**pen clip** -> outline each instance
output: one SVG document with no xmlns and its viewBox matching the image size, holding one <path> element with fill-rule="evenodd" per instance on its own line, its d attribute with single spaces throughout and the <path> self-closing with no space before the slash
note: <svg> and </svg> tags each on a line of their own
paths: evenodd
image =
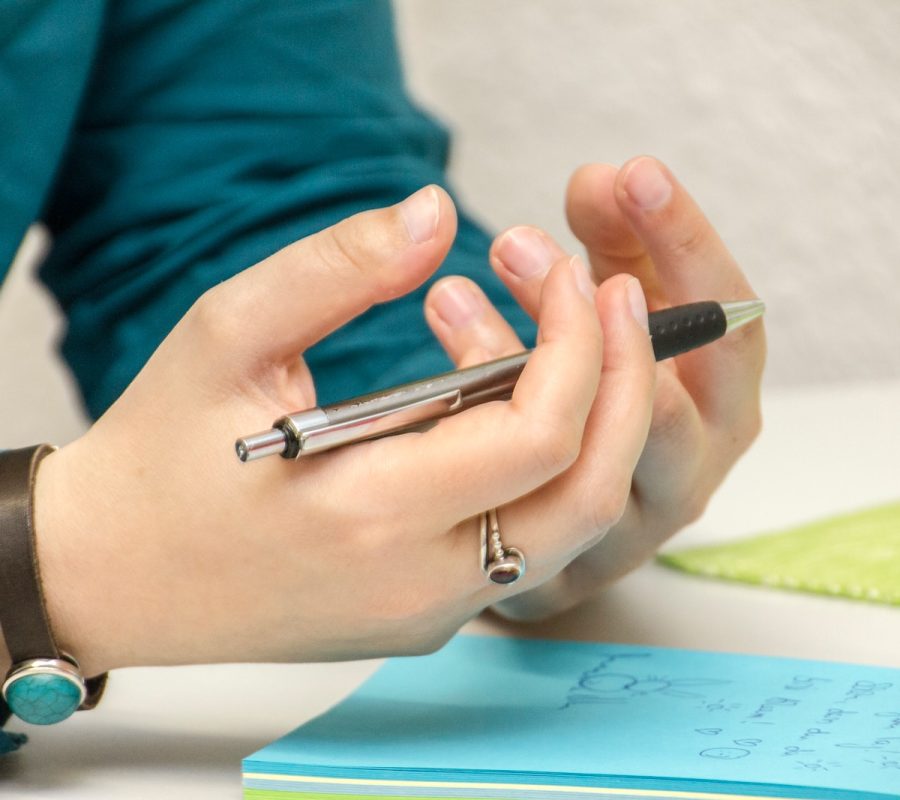
<svg viewBox="0 0 900 800">
<path fill-rule="evenodd" d="M 462 405 L 462 392 L 457 388 L 417 400 L 410 401 L 361 416 L 355 416 L 339 421 L 335 421 L 314 429 L 301 432 L 298 437 L 299 456 L 333 448 L 347 443 L 377 438 L 381 436 L 421 429 L 436 422 L 438 418 L 460 409 Z"/>
</svg>

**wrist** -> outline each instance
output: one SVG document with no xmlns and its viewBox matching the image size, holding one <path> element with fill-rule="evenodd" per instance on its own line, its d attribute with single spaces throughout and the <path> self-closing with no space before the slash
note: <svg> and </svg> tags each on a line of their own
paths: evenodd
<svg viewBox="0 0 900 800">
<path fill-rule="evenodd" d="M 51 629 L 59 648 L 77 659 L 85 675 L 96 675 L 107 671 L 114 666 L 107 651 L 108 642 L 97 630 L 98 620 L 90 596 L 102 590 L 104 571 L 99 560 L 100 536 L 85 536 L 85 532 L 91 530 L 91 523 L 86 518 L 86 508 L 92 505 L 90 497 L 73 487 L 69 469 L 70 445 L 45 457 L 36 474 L 34 489 L 34 530 L 37 558 L 46 609 Z M 87 590 L 92 583 L 96 592 Z"/>
<path fill-rule="evenodd" d="M 60 722 L 77 710 L 93 708 L 102 696 L 106 681 L 105 673 L 86 680 L 77 661 L 69 650 L 60 648 L 49 618 L 41 577 L 35 524 L 35 502 L 37 477 L 42 461 L 56 449 L 46 444 L 0 452 L 0 618 L 5 646 L 10 664 L 2 685 L 2 695 L 6 708 L 25 721 L 42 725 Z"/>
</svg>

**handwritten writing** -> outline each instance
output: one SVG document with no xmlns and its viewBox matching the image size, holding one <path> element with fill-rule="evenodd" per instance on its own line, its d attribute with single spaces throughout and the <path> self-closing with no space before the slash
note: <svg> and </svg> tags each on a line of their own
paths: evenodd
<svg viewBox="0 0 900 800">
<path fill-rule="evenodd" d="M 900 728 L 900 712 L 876 712 L 875 716 L 885 718 L 889 720 L 886 730 L 892 730 Z"/>
<path fill-rule="evenodd" d="M 774 697 L 768 699 L 763 703 L 752 713 L 745 718 L 749 720 L 759 719 L 771 713 L 779 708 L 797 706 L 801 701 L 789 698 L 778 697 Z"/>
<path fill-rule="evenodd" d="M 788 691 L 802 691 L 812 689 L 824 683 L 830 683 L 831 679 L 820 678 L 805 676 L 794 676 L 790 682 L 783 687 Z"/>
<path fill-rule="evenodd" d="M 739 778 L 752 779 L 771 771 L 789 783 L 794 772 L 820 773 L 820 778 L 807 777 L 811 785 L 830 785 L 835 780 L 829 772 L 890 783 L 900 769 L 900 680 L 884 680 L 888 672 L 829 672 L 827 665 L 812 673 L 783 672 L 754 677 L 724 670 L 686 667 L 658 660 L 653 652 L 613 650 L 582 666 L 582 670 L 569 685 L 561 709 L 573 716 L 596 714 L 598 723 L 605 726 L 618 714 L 665 714 L 668 721 L 678 720 L 693 757 L 703 762 L 717 775 L 733 774 Z"/>
<path fill-rule="evenodd" d="M 749 755 L 751 751 L 744 748 L 720 747 L 722 748 L 709 748 L 701 751 L 699 755 L 706 758 L 712 758 L 726 760 L 733 760 L 743 758 Z"/>
<path fill-rule="evenodd" d="M 886 682 L 879 683 L 868 680 L 857 680 L 842 700 L 838 702 L 847 702 L 857 700 L 864 697 L 869 697 L 879 692 L 884 692 L 892 687 L 894 683 Z"/>
<path fill-rule="evenodd" d="M 808 728 L 804 734 L 800 736 L 800 741 L 805 741 L 814 737 L 817 736 L 830 734 L 830 731 L 827 731 L 820 728 Z"/>
<path fill-rule="evenodd" d="M 854 715 L 859 712 L 833 708 L 828 708 L 822 716 L 816 723 L 820 725 L 832 725 L 848 715 Z"/>
</svg>

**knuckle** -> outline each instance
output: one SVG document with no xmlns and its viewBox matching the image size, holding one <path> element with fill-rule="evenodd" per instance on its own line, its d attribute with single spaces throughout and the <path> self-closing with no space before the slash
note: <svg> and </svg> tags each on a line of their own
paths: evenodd
<svg viewBox="0 0 900 800">
<path fill-rule="evenodd" d="M 327 235 L 316 239 L 317 254 L 325 267 L 332 271 L 352 279 L 363 275 L 370 263 L 372 250 L 370 238 L 373 234 L 366 227 L 359 225 L 355 219 L 345 219 L 328 229 Z"/>
<path fill-rule="evenodd" d="M 191 328 L 191 333 L 213 341 L 230 341 L 236 333 L 235 321 L 241 317 L 235 309 L 229 307 L 233 305 L 230 295 L 218 286 L 207 290 L 192 305 L 187 315 Z"/>
<path fill-rule="evenodd" d="M 729 415 L 726 421 L 720 422 L 718 426 L 720 430 L 718 438 L 725 446 L 723 453 L 727 454 L 732 463 L 749 449 L 751 445 L 760 434 L 763 424 L 761 411 L 758 404 L 754 404 L 751 408 L 741 410 L 739 414 Z"/>
<path fill-rule="evenodd" d="M 741 372 L 744 380 L 749 384 L 758 386 L 761 382 L 767 355 L 767 346 L 765 330 L 762 325 L 748 325 L 737 329 L 722 339 L 718 345 L 723 353 L 739 361 L 742 366 Z"/>
<path fill-rule="evenodd" d="M 558 420 L 554 422 L 548 419 L 543 421 L 542 425 L 532 429 L 531 438 L 531 448 L 535 458 L 542 470 L 552 475 L 558 474 L 566 470 L 573 465 L 580 455 L 582 442 L 582 431 L 569 420 Z"/>
<path fill-rule="evenodd" d="M 692 220 L 690 224 L 674 238 L 670 246 L 671 253 L 677 260 L 688 260 L 703 252 L 707 249 L 709 238 L 708 227 L 698 220 Z"/>
<path fill-rule="evenodd" d="M 690 435 L 694 433 L 699 423 L 697 410 L 681 393 L 673 391 L 659 391 L 655 397 L 649 432 L 649 438 L 670 440 L 676 443 L 688 439 Z"/>
<path fill-rule="evenodd" d="M 325 231 L 323 236 L 314 238 L 316 253 L 323 268 L 348 281 L 364 280 L 368 284 L 377 284 L 389 295 L 398 293 L 392 290 L 390 276 L 397 271 L 378 269 L 381 265 L 402 251 L 407 244 L 398 231 L 398 225 L 387 216 L 391 211 L 383 210 L 363 212 L 339 222 Z"/>
<path fill-rule="evenodd" d="M 698 520 L 705 512 L 710 499 L 708 494 L 694 493 L 685 499 L 681 504 L 681 526 L 690 524 Z"/>
<path fill-rule="evenodd" d="M 593 500 L 591 507 L 591 521 L 592 527 L 595 532 L 604 532 L 615 526 L 621 519 L 625 512 L 631 489 L 631 477 L 621 476 L 603 485 L 600 497 Z"/>
<path fill-rule="evenodd" d="M 760 434 L 762 430 L 763 422 L 761 410 L 757 404 L 744 418 L 739 428 L 740 443 L 745 451 Z"/>
</svg>

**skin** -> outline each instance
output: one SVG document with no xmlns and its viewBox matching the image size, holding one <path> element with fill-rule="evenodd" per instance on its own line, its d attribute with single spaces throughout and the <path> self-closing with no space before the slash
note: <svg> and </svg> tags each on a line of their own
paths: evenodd
<svg viewBox="0 0 900 800">
<path fill-rule="evenodd" d="M 757 435 L 761 424 L 759 393 L 766 348 L 762 324 L 754 323 L 711 345 L 657 365 L 651 424 L 638 462 L 628 471 L 623 452 L 616 470 L 605 458 L 611 433 L 630 416 L 642 413 L 643 406 L 627 409 L 621 419 L 602 386 L 629 369 L 634 352 L 605 361 L 603 381 L 589 419 L 581 455 L 564 475 L 501 516 L 507 539 L 530 543 L 531 539 L 518 535 L 521 526 L 545 537 L 565 517 L 592 544 L 557 575 L 533 591 L 502 601 L 494 610 L 514 620 L 544 619 L 581 603 L 648 558 L 675 532 L 700 516 L 716 487 Z M 641 280 L 650 310 L 703 299 L 736 300 L 756 297 L 740 268 L 698 206 L 665 165 L 650 157 L 636 157 L 621 167 L 590 163 L 573 174 L 565 196 L 569 226 L 586 248 L 594 278 L 603 285 L 627 273 Z M 517 227 L 500 234 L 491 250 L 491 265 L 522 306 L 535 315 L 547 266 L 564 253 L 548 234 L 535 228 Z M 437 310 L 441 292 L 461 289 L 464 279 L 452 276 L 435 285 L 428 299 L 428 319 L 445 348 L 460 365 L 513 353 L 523 346 L 482 296 L 483 312 L 458 329 L 443 322 Z M 620 516 L 608 513 L 616 503 L 621 503 Z M 517 273 L 531 270 L 533 274 L 522 279 Z M 614 515 L 617 523 L 603 526 Z"/>
<path fill-rule="evenodd" d="M 235 433 L 258 429 L 286 410 L 315 405 L 314 385 L 301 355 L 306 348 L 369 306 L 413 290 L 437 268 L 455 236 L 455 210 L 444 191 L 428 186 L 398 206 L 363 213 L 286 248 L 206 293 L 173 330 L 125 393 L 85 435 L 43 460 L 35 488 L 35 532 L 47 607 L 58 644 L 79 658 L 87 675 L 122 666 L 230 661 L 318 661 L 428 652 L 442 645 L 466 621 L 488 607 L 520 620 L 546 616 L 578 603 L 652 553 L 661 540 L 693 517 L 757 430 L 759 377 L 764 348 L 760 326 L 665 366 L 655 365 L 647 334 L 642 281 L 654 305 L 708 297 L 722 300 L 754 296 L 704 218 L 676 182 L 667 205 L 642 211 L 628 200 L 628 170 L 595 165 L 577 171 L 566 194 L 571 226 L 587 249 L 597 287 L 579 258 L 563 253 L 542 231 L 518 228 L 497 238 L 490 261 L 510 290 L 539 323 L 539 342 L 509 402 L 487 403 L 440 422 L 431 430 L 356 445 L 299 462 L 270 459 L 244 466 L 232 454 Z M 435 284 L 426 301 L 425 316 L 454 361 L 463 365 L 519 350 L 522 346 L 474 284 L 456 276 Z M 478 513 L 498 506 L 506 543 L 521 547 L 528 556 L 528 574 L 510 588 L 489 584 L 479 570 Z M 520 259 L 541 267 L 526 280 L 514 275 Z M 165 437 L 145 436 L 146 429 L 168 431 Z"/>
</svg>

